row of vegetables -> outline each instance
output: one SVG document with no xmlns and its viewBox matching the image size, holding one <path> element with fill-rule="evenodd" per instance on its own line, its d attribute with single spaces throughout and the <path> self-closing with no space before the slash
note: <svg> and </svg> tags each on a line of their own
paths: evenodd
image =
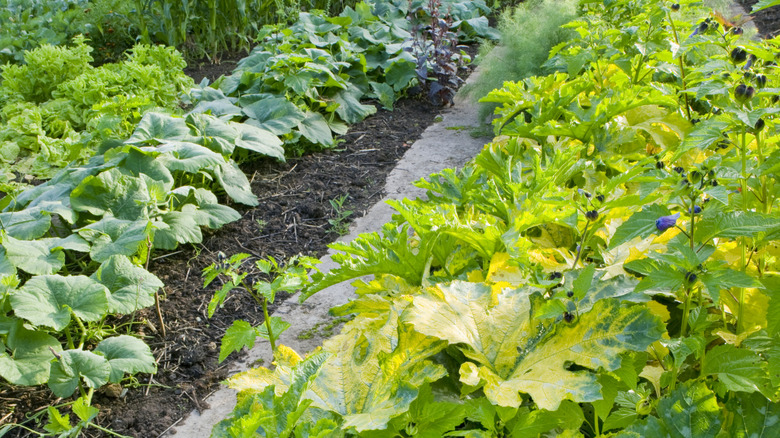
<svg viewBox="0 0 780 438">
<path fill-rule="evenodd" d="M 493 125 L 497 137 L 462 170 L 445 170 L 417 184 L 428 191 L 428 199 L 392 201 L 396 216 L 379 231 L 333 245 L 337 267 L 326 274 L 316 273 L 304 290 L 303 299 L 331 285 L 352 279 L 357 297 L 330 312 L 335 316 L 355 316 L 338 334 L 304 358 L 285 346 L 275 347 L 275 368 L 258 368 L 233 376 L 228 383 L 240 393 L 233 413 L 214 428 L 213 436 L 520 437 L 536 436 L 703 437 L 768 437 L 780 434 L 780 250 L 778 114 L 778 40 L 750 40 L 736 22 L 693 1 L 633 0 L 580 1 L 579 18 L 566 25 L 577 36 L 553 49 L 545 66 L 549 74 L 506 84 L 483 99 L 498 105 Z"/>
<path fill-rule="evenodd" d="M 71 46 L 43 46 L 26 53 L 24 65 L 5 65 L 1 87 L 3 162 L 14 170 L 0 206 L 0 376 L 11 385 L 47 385 L 57 397 L 69 397 L 79 390 L 79 423 L 74 428 L 51 411 L 53 433 L 76 433 L 90 424 L 96 413 L 88 404 L 95 389 L 133 374 L 155 372 L 156 364 L 147 344 L 107 322 L 114 315 L 126 315 L 154 304 L 162 282 L 147 270 L 153 252 L 202 242 L 202 228 L 215 229 L 242 216 L 228 202 L 254 206 L 258 202 L 237 162 L 262 157 L 284 160 L 285 156 L 335 145 L 332 136 L 377 110 L 360 100 L 377 97 L 387 107 L 417 81 L 417 61 L 408 50 L 412 23 L 406 19 L 410 7 L 419 9 L 422 17 L 427 9 L 402 1 L 361 3 L 337 16 L 301 13 L 299 21 L 289 29 L 270 25 L 252 53 L 229 75 L 210 87 L 206 81 L 178 100 L 192 82 L 182 74 L 183 60 L 172 48 L 137 45 L 124 63 L 91 67 L 89 49 L 78 37 Z M 450 1 L 453 16 L 472 39 L 488 29 L 484 2 Z M 48 181 L 32 186 L 17 183 L 27 175 Z"/>
</svg>

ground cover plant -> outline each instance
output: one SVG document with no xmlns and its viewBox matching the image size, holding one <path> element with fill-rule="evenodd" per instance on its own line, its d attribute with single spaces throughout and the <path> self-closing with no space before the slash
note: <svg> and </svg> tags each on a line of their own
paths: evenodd
<svg viewBox="0 0 780 438">
<path fill-rule="evenodd" d="M 229 202 L 253 206 L 259 203 L 235 159 L 265 157 L 284 160 L 285 148 L 272 123 L 244 123 L 247 111 L 222 111 L 239 101 L 205 85 L 195 92 L 188 112 L 178 109 L 181 88 L 188 82 L 181 75 L 181 57 L 171 48 L 137 45 L 126 63 L 90 67 L 89 49 L 79 37 L 72 47 L 45 45 L 26 53 L 26 64 L 4 67 L 2 103 L 10 116 L 7 129 L 38 128 L 38 132 L 8 132 L 4 151 L 12 151 L 7 160 L 19 171 L 21 159 L 55 170 L 66 158 L 57 158 L 46 140 L 57 127 L 75 138 L 62 154 L 71 161 L 44 183 L 7 194 L 0 202 L 0 281 L 2 285 L 0 339 L 3 380 L 13 385 L 47 385 L 56 396 L 67 399 L 78 392 L 79 398 L 69 402 L 77 425 L 53 408 L 48 411 L 47 434 L 75 434 L 92 427 L 110 433 L 93 422 L 98 412 L 91 405 L 95 390 L 107 384 L 116 384 L 138 373 L 153 373 L 157 366 L 148 346 L 131 335 L 134 316 L 140 309 L 159 304 L 160 279 L 148 271 L 153 253 L 203 241 L 202 229 L 216 229 L 241 217 Z M 333 99 L 331 109 L 375 108 L 360 103 L 361 94 Z M 284 278 L 291 269 L 270 259 L 268 269 Z M 257 296 L 265 309 L 276 290 L 288 290 L 289 284 Z M 31 145 L 26 151 L 8 146 L 21 138 Z M 113 326 L 119 315 L 132 315 L 127 326 Z M 305 31 L 308 15 L 303 14 L 296 30 Z M 269 76 L 251 76 L 258 84 L 275 79 Z M 351 88 L 354 78 L 346 76 L 339 85 Z M 268 337 L 278 335 L 278 329 L 266 325 Z M 363 119 L 346 112 L 345 122 Z M 19 425 L 10 424 L 0 429 L 3 434 Z M 316 16 L 325 25 L 330 18 Z M 380 21 L 368 11 L 367 19 Z M 400 47 L 406 40 L 396 35 Z M 363 3 L 359 10 L 370 11 Z"/>
<path fill-rule="evenodd" d="M 334 245 L 338 267 L 324 275 L 315 275 L 303 298 L 333 284 L 373 274 L 373 279 L 355 281 L 358 298 L 331 311 L 335 316 L 356 315 L 341 332 L 306 357 L 277 345 L 274 369 L 257 368 L 229 379 L 240 394 L 233 414 L 215 427 L 212 436 L 534 436 L 549 433 L 566 436 L 774 436 L 778 434 L 778 291 L 777 138 L 777 41 L 748 41 L 736 24 L 692 1 L 607 0 L 580 2 L 580 17 L 568 25 L 578 36 L 554 48 L 547 66 L 556 73 L 508 83 L 485 98 L 500 105 L 494 125 L 497 138 L 461 171 L 447 170 L 418 184 L 429 190 L 429 199 L 392 202 L 398 215 L 379 232 Z"/>
</svg>

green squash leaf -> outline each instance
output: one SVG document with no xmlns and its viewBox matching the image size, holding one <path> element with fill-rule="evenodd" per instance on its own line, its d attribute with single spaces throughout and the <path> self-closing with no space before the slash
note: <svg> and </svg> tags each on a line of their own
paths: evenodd
<svg viewBox="0 0 780 438">
<path fill-rule="evenodd" d="M 0 238 L 5 249 L 7 261 L 14 267 L 34 275 L 43 275 L 56 273 L 64 266 L 65 256 L 63 250 L 51 248 L 51 245 L 55 239 L 35 240 L 32 241 L 18 240 L 0 231 Z"/>
<path fill-rule="evenodd" d="M 190 133 L 190 129 L 187 125 L 184 119 L 165 114 L 153 112 L 146 113 L 138 124 L 133 134 L 126 142 L 133 144 L 139 144 L 150 143 L 150 139 L 154 143 L 166 141 L 197 141 Z"/>
<path fill-rule="evenodd" d="M 170 211 L 160 216 L 162 223 L 154 223 L 159 228 L 155 231 L 153 242 L 155 248 L 173 250 L 181 243 L 200 243 L 202 240 L 202 235 L 200 227 L 196 221 L 195 212 L 197 207 L 191 204 L 186 204 L 181 211 Z"/>
<path fill-rule="evenodd" d="M 11 326 L 6 341 L 5 347 L 0 352 L 0 375 L 11 384 L 29 386 L 44 384 L 49 378 L 51 362 L 54 357 L 53 351 L 58 353 L 63 350 L 57 339 L 41 331 L 35 331 L 26 329 L 22 320 L 18 318 Z"/>
<path fill-rule="evenodd" d="M 133 221 L 114 218 L 109 216 L 78 230 L 79 235 L 91 242 L 90 257 L 97 262 L 104 262 L 114 255 L 132 256 L 138 254 L 140 247 L 146 245 L 147 239 L 151 237 L 153 229 L 151 221 L 142 219 Z"/>
<path fill-rule="evenodd" d="M 272 97 L 256 101 L 256 102 L 243 106 L 242 110 L 244 114 L 250 118 L 249 124 L 253 125 L 271 132 L 276 135 L 283 135 L 287 134 L 302 121 L 305 117 L 304 113 L 293 103 L 282 97 Z"/>
<path fill-rule="evenodd" d="M 82 378 L 89 388 L 98 388 L 109 382 L 111 367 L 107 359 L 90 351 L 78 350 L 68 350 L 62 352 L 58 360 L 53 361 L 48 386 L 57 397 L 70 397 L 78 387 L 79 382 Z"/>
<path fill-rule="evenodd" d="M 214 175 L 219 183 L 225 191 L 234 201 L 250 206 L 254 206 L 258 205 L 257 197 L 251 192 L 249 182 L 244 173 L 240 170 L 235 162 L 231 161 L 221 163 L 213 168 Z"/>
<path fill-rule="evenodd" d="M 155 373 L 157 369 L 156 363 L 149 346 L 139 339 L 131 336 L 122 335 L 105 339 L 98 344 L 94 351 L 102 355 L 107 359 L 111 369 L 109 377 L 109 382 L 120 382 L 126 373 L 132 375 L 138 373 Z"/>
<path fill-rule="evenodd" d="M 48 231 L 51 226 L 51 216 L 40 210 L 30 209 L 26 209 L 21 211 L 15 212 L 0 213 L 0 230 L 4 230 L 8 235 L 21 240 L 30 240 L 38 238 L 42 236 Z"/>
<path fill-rule="evenodd" d="M 108 300 L 108 310 L 113 313 L 128 314 L 154 304 L 154 293 L 165 285 L 153 274 L 133 264 L 128 257 L 121 255 L 113 255 L 103 262 L 91 278 L 105 286 L 110 292 Z"/>
<path fill-rule="evenodd" d="M 108 309 L 108 291 L 105 286 L 86 276 L 39 275 L 30 279 L 17 291 L 11 297 L 11 304 L 16 315 L 27 320 L 36 325 L 48 326 L 58 331 L 64 329 L 70 322 L 72 313 L 84 321 L 97 321 L 105 315 Z"/>
<path fill-rule="evenodd" d="M 350 124 L 354 124 L 364 119 L 368 116 L 376 113 L 376 106 L 360 104 L 359 100 L 362 95 L 359 89 L 353 87 L 343 90 L 341 90 L 333 96 L 333 100 L 340 105 L 336 108 L 336 112 L 342 120 Z"/>
<path fill-rule="evenodd" d="M 331 129 L 322 114 L 314 112 L 307 112 L 305 119 L 298 124 L 298 128 L 302 135 L 313 144 L 318 144 L 324 146 L 333 146 L 333 138 L 331 134 Z"/>
<path fill-rule="evenodd" d="M 181 171 L 191 173 L 197 173 L 201 170 L 222 164 L 225 160 L 223 156 L 205 147 L 195 143 L 176 141 L 167 141 L 153 149 L 162 153 L 157 160 L 172 172 Z"/>
<path fill-rule="evenodd" d="M 259 128 L 248 124 L 235 124 L 238 135 L 234 138 L 235 146 L 252 151 L 257 153 L 275 158 L 281 161 L 285 160 L 283 142 L 275 135 L 268 130 Z"/>
<path fill-rule="evenodd" d="M 145 211 L 151 199 L 145 183 L 143 179 L 122 174 L 118 168 L 112 168 L 95 176 L 90 176 L 84 179 L 73 191 L 70 196 L 72 208 L 78 212 L 86 212 L 98 216 L 102 216 L 109 212 L 115 217 L 120 219 L 135 220 L 145 216 Z"/>
</svg>

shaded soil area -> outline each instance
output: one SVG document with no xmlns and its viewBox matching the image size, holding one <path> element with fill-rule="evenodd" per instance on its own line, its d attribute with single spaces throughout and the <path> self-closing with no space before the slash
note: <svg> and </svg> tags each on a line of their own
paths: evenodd
<svg viewBox="0 0 780 438">
<path fill-rule="evenodd" d="M 231 296 L 211 319 L 207 314 L 208 304 L 219 284 L 215 282 L 204 290 L 201 274 L 205 267 L 215 262 L 220 251 L 228 255 L 243 252 L 255 257 L 272 256 L 281 261 L 299 253 L 319 258 L 327 252 L 327 244 L 339 237 L 330 221 L 338 217 L 329 200 L 345 199 L 343 209 L 353 211 L 352 218 L 361 216 L 382 197 L 385 179 L 406 150 L 434 120 L 440 110 L 424 100 L 407 97 L 397 103 L 393 112 L 379 108 L 377 114 L 352 127 L 335 149 L 291 159 L 284 163 L 262 160 L 241 164 L 260 202 L 256 208 L 241 209 L 242 219 L 204 237 L 204 244 L 153 257 L 150 268 L 165 284 L 161 297 L 160 317 L 153 306 L 135 314 L 133 330 L 149 344 L 158 364 L 158 373 L 154 375 L 139 375 L 129 384 L 104 387 L 95 394 L 93 402 L 101 411 L 96 423 L 124 435 L 143 438 L 160 436 L 192 410 L 206 408 L 205 398 L 217 389 L 237 355 L 233 354 L 223 363 L 218 363 L 219 343 L 226 329 L 238 318 L 258 325 L 262 320 L 262 313 L 250 296 L 242 291 Z M 46 387 L 24 388 L 0 386 L 0 422 L 25 422 L 34 428 L 34 416 L 46 423 L 46 405 L 59 403 Z M 5 437 L 34 436 L 16 428 Z M 83 436 L 93 437 L 108 436 L 91 428 Z M 111 323 L 122 324 L 131 322 L 129 316 Z M 204 76 L 226 73 L 207 72 Z"/>
</svg>

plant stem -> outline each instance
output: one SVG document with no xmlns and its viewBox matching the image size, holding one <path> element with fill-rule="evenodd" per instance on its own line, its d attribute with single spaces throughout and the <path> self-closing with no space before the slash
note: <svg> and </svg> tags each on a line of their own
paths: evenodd
<svg viewBox="0 0 780 438">
<path fill-rule="evenodd" d="M 682 319 L 680 334 L 681 338 L 686 336 L 687 332 L 688 320 L 690 311 L 691 303 L 692 290 L 689 285 L 686 290 L 685 294 L 685 298 Z"/>
<path fill-rule="evenodd" d="M 684 62 L 683 57 L 681 54 L 679 57 L 680 72 L 682 85 L 683 90 L 687 88 L 686 84 L 686 80 Z M 673 32 L 675 43 L 679 46 L 680 45 L 678 32 L 671 16 L 671 12 L 667 11 L 667 17 Z M 683 94 L 685 102 L 685 107 L 687 119 L 690 121 L 692 120 L 688 96 L 687 94 Z"/>
<path fill-rule="evenodd" d="M 82 349 L 85 343 L 87 332 L 85 327 L 82 321 L 75 314 L 71 315 L 76 322 L 81 332 L 80 342 L 78 348 Z"/>
<path fill-rule="evenodd" d="M 694 235 L 695 225 L 695 211 L 696 205 L 695 198 L 695 194 L 692 193 L 691 196 L 690 217 L 691 215 L 690 224 L 690 229 L 689 242 L 691 251 L 695 251 Z"/>
<path fill-rule="evenodd" d="M 262 308 L 266 326 L 268 332 L 270 344 L 272 349 L 272 354 L 275 355 L 276 351 L 276 347 L 274 337 L 272 330 L 270 318 L 268 313 L 267 300 L 265 297 L 262 301 Z"/>
<path fill-rule="evenodd" d="M 741 136 L 740 148 L 741 160 L 741 176 L 740 181 L 742 204 L 743 213 L 748 211 L 747 194 L 748 190 L 747 183 L 747 156 L 746 129 L 743 125 Z M 738 336 L 744 328 L 745 288 L 740 288 L 739 295 L 736 330 Z M 743 272 L 747 270 L 747 262 L 745 237 L 740 239 L 741 257 L 741 265 Z"/>
<path fill-rule="evenodd" d="M 576 268 L 576 266 L 580 259 L 583 251 L 587 233 L 588 232 L 589 222 L 590 224 L 589 220 L 586 224 L 585 228 L 584 228 L 581 240 L 577 253 L 576 257 L 572 265 L 572 269 Z"/>
</svg>

